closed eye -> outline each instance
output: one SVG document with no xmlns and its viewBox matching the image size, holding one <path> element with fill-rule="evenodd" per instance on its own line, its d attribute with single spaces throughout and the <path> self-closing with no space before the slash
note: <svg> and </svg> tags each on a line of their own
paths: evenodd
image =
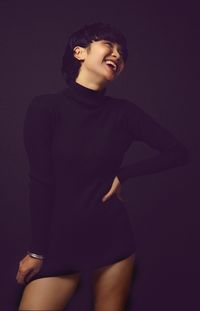
<svg viewBox="0 0 200 311">
<path fill-rule="evenodd" d="M 113 45 L 111 42 L 107 41 L 104 43 L 107 44 L 112 47 Z M 118 49 L 119 54 L 123 57 L 123 53 L 122 53 L 121 49 Z"/>
<path fill-rule="evenodd" d="M 105 44 L 109 44 L 107 45 L 112 46 L 112 43 L 110 42 L 105 42 Z"/>
</svg>

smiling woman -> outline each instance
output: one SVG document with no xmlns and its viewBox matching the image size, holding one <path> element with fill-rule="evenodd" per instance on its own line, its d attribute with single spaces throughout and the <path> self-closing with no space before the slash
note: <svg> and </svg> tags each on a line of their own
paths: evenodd
<svg viewBox="0 0 200 311">
<path fill-rule="evenodd" d="M 122 54 L 118 53 L 119 46 L 116 42 L 108 45 L 108 41 L 101 40 L 97 41 L 92 40 L 91 44 L 89 49 L 81 47 L 82 46 L 77 46 L 73 49 L 75 58 L 82 62 L 81 67 L 79 71 L 79 75 L 76 81 L 81 84 L 90 83 L 90 87 L 95 89 L 100 87 L 101 89 L 105 87 L 106 84 L 114 79 L 121 73 L 124 68 L 124 60 Z M 91 78 L 93 75 L 93 87 L 91 84 Z M 104 79 L 101 78 L 104 76 Z"/>
<path fill-rule="evenodd" d="M 24 122 L 24 143 L 29 162 L 29 200 L 31 219 L 31 237 L 27 254 L 20 262 L 16 278 L 19 284 L 26 284 L 18 310 L 59 310 L 64 309 L 76 289 L 83 271 L 91 271 L 93 277 L 94 311 L 123 311 L 125 307 L 133 275 L 136 249 L 132 227 L 120 193 L 121 185 L 126 179 L 157 172 L 186 164 L 188 160 L 187 150 L 172 134 L 134 103 L 124 99 L 120 99 L 105 95 L 107 85 L 120 75 L 125 66 L 128 54 L 125 36 L 109 25 L 97 23 L 85 26 L 70 36 L 63 56 L 62 71 L 68 87 L 58 92 L 34 97 L 28 107 Z M 137 139 L 160 151 L 158 156 L 121 167 L 124 156 L 131 144 Z"/>
<path fill-rule="evenodd" d="M 73 52 L 75 47 L 78 46 L 86 49 L 89 53 L 92 46 L 92 42 L 96 42 L 100 46 L 107 48 L 108 55 L 110 55 L 114 46 L 118 48 L 118 52 L 123 60 L 124 64 L 125 64 L 128 58 L 128 52 L 127 41 L 125 37 L 119 30 L 115 28 L 110 25 L 106 25 L 102 23 L 95 23 L 90 25 L 86 25 L 81 29 L 71 34 L 68 40 L 63 57 L 63 61 L 61 71 L 67 84 L 68 84 L 72 81 L 76 80 L 83 60 L 80 61 L 78 58 L 74 58 L 74 54 Z"/>
</svg>

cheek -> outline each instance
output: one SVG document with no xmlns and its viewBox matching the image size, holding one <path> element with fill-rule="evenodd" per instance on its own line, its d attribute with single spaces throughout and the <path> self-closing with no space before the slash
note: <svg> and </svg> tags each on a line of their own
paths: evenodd
<svg viewBox="0 0 200 311">
<path fill-rule="evenodd" d="M 99 60 L 102 61 L 103 61 L 103 60 L 106 56 L 110 54 L 110 52 L 108 48 L 103 46 L 99 47 L 96 51 L 96 55 L 98 55 Z"/>
<path fill-rule="evenodd" d="M 92 59 L 92 63 L 94 67 L 95 66 L 102 65 L 104 60 L 105 60 L 106 55 L 105 52 L 101 51 L 98 51 L 94 56 Z"/>
</svg>

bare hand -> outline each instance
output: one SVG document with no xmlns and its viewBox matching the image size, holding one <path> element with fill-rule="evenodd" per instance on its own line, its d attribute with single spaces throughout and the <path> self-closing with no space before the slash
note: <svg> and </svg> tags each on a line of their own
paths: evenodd
<svg viewBox="0 0 200 311">
<path fill-rule="evenodd" d="M 121 195 L 121 184 L 117 176 L 116 176 L 108 193 L 106 193 L 102 199 L 103 203 L 104 202 L 107 200 L 116 192 L 117 197 L 122 201 L 123 201 L 123 199 Z"/>
<path fill-rule="evenodd" d="M 16 279 L 19 284 L 24 284 L 28 282 L 35 274 L 39 272 L 43 263 L 43 260 L 33 258 L 28 255 L 27 255 L 20 261 L 19 266 L 19 268 L 16 277 Z"/>
</svg>

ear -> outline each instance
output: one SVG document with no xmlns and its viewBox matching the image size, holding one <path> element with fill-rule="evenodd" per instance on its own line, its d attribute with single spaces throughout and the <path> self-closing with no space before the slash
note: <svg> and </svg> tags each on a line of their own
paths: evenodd
<svg viewBox="0 0 200 311">
<path fill-rule="evenodd" d="M 85 49 L 83 47 L 77 46 L 76 47 L 75 46 L 73 50 L 74 54 L 73 52 L 74 57 L 78 59 L 79 60 L 84 60 L 85 58 Z"/>
</svg>

